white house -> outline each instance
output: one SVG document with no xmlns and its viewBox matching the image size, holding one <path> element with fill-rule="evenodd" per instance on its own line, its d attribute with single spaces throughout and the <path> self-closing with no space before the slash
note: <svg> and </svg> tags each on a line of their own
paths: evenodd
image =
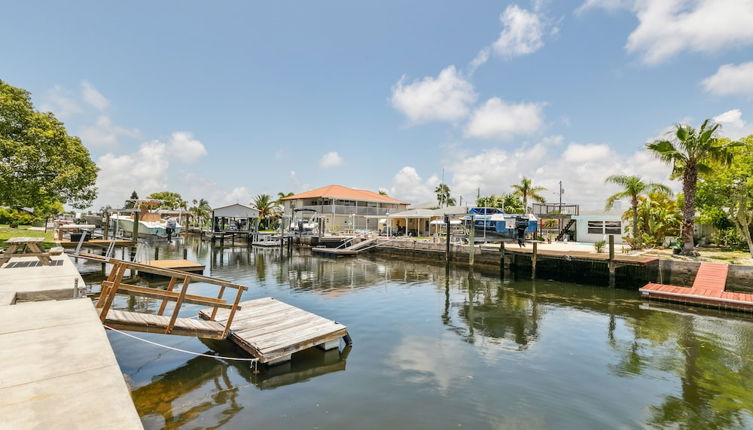
<svg viewBox="0 0 753 430">
<path fill-rule="evenodd" d="M 571 216 L 576 222 L 576 241 L 583 242 L 594 243 L 603 240 L 608 240 L 608 235 L 614 235 L 614 239 L 615 243 L 623 243 L 623 238 L 624 232 L 622 219 L 620 214 L 608 213 L 597 213 L 595 214 L 584 214 Z"/>
</svg>

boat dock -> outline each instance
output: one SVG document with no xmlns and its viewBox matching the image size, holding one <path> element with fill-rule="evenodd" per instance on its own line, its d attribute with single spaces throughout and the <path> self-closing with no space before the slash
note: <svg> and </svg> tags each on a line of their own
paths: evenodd
<svg viewBox="0 0 753 430">
<path fill-rule="evenodd" d="M 185 259 L 177 259 L 173 260 L 154 260 L 142 261 L 141 264 L 157 268 L 175 270 L 190 272 L 190 273 L 203 274 L 205 267 L 205 265 Z"/>
<path fill-rule="evenodd" d="M 729 292 L 725 290 L 729 266 L 725 264 L 701 263 L 692 286 L 687 287 L 650 283 L 639 289 L 643 296 L 647 298 L 679 303 L 743 311 L 753 311 L 753 294 Z"/>
<path fill-rule="evenodd" d="M 373 238 L 369 239 L 365 239 L 346 247 L 329 248 L 323 247 L 318 247 L 312 248 L 312 253 L 338 257 L 339 256 L 353 256 L 378 246 L 379 242 L 379 238 Z M 348 243 L 351 241 L 345 241 L 343 245 Z"/>
<path fill-rule="evenodd" d="M 37 259 L 13 258 L 0 269 L 0 290 L 4 296 L 13 294 L 13 300 L 0 307 L 0 383 L 2 428 L 23 429 L 68 428 L 95 429 L 101 428 L 131 430 L 143 428 L 104 329 L 91 300 L 87 298 L 72 299 L 85 284 L 67 255 L 52 257 L 52 265 L 39 265 Z"/>
<path fill-rule="evenodd" d="M 350 342 L 346 326 L 277 300 L 271 297 L 240 302 L 241 309 L 236 315 L 231 324 L 231 329 L 228 339 L 258 359 L 260 363 L 273 364 L 289 360 L 293 353 L 317 346 L 325 350 L 339 348 L 341 338 L 345 338 L 346 343 Z M 228 310 L 220 310 L 216 316 L 216 321 L 225 325 L 229 314 Z M 211 310 L 204 310 L 200 312 L 200 318 L 207 319 L 211 316 Z"/>
</svg>

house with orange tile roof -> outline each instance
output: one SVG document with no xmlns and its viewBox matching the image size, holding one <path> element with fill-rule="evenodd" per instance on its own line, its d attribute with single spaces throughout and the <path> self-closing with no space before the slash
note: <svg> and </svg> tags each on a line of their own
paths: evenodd
<svg viewBox="0 0 753 430">
<path fill-rule="evenodd" d="M 291 217 L 296 209 L 312 209 L 318 212 L 320 218 L 324 220 L 324 227 L 326 232 L 333 233 L 362 230 L 376 231 L 378 227 L 378 217 L 397 212 L 405 211 L 409 203 L 373 191 L 354 189 L 339 185 L 329 185 L 283 198 L 284 214 Z"/>
</svg>

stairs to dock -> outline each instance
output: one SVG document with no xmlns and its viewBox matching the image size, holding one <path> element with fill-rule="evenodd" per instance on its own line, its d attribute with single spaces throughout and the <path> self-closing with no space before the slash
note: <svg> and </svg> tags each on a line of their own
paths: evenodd
<svg viewBox="0 0 753 430">
<path fill-rule="evenodd" d="M 560 241 L 565 237 L 563 236 L 569 232 L 571 227 L 575 224 L 576 220 L 571 218 L 563 228 L 558 234 L 555 239 L 555 241 Z"/>
</svg>

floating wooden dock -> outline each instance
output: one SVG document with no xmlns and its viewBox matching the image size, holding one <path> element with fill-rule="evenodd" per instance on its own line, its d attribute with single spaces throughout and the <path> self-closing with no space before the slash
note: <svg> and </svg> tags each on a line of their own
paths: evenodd
<svg viewBox="0 0 753 430">
<path fill-rule="evenodd" d="M 338 348 L 340 339 L 344 338 L 349 343 L 347 327 L 341 324 L 303 310 L 270 297 L 240 302 L 241 308 L 236 314 L 232 322 L 228 339 L 264 363 L 273 364 L 289 360 L 293 353 L 316 346 L 326 350 Z M 219 310 L 215 316 L 215 320 L 220 323 L 225 323 L 229 314 L 228 310 Z M 212 310 L 202 310 L 199 315 L 207 320 L 212 314 Z"/>
<path fill-rule="evenodd" d="M 693 285 L 689 287 L 685 287 L 662 284 L 650 283 L 640 289 L 642 295 L 651 299 L 656 299 L 665 301 L 743 311 L 753 311 L 753 294 L 739 293 L 725 291 L 728 270 L 729 266 L 725 264 L 701 263 Z"/>
<path fill-rule="evenodd" d="M 177 259 L 173 260 L 151 260 L 139 262 L 142 264 L 155 268 L 175 270 L 183 271 L 192 273 L 203 274 L 205 267 L 205 265 L 185 259 Z M 148 275 L 150 273 L 144 273 Z"/>
</svg>

